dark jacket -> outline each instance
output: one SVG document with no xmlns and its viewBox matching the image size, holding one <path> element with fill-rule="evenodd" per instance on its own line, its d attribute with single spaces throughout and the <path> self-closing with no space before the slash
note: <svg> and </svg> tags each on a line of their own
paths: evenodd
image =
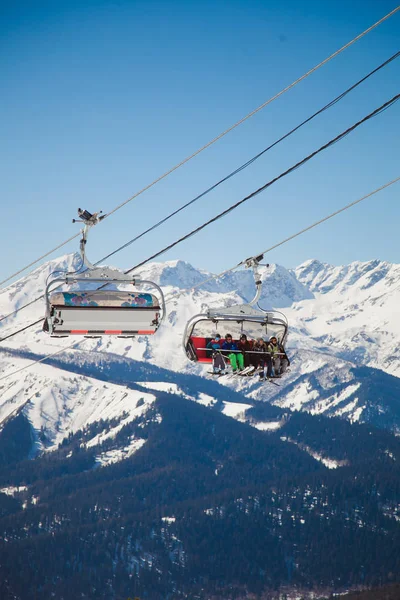
<svg viewBox="0 0 400 600">
<path fill-rule="evenodd" d="M 252 363 L 255 367 L 262 366 L 267 363 L 267 364 L 271 364 L 271 360 L 269 352 L 269 345 L 265 343 L 261 345 L 256 341 L 253 346 L 253 351 L 250 356 L 252 357 L 251 359 Z"/>
<path fill-rule="evenodd" d="M 282 344 L 278 343 L 280 351 L 284 356 L 281 356 L 281 359 L 286 359 L 288 363 L 288 366 L 290 366 L 290 361 Z"/>
<path fill-rule="evenodd" d="M 249 351 L 251 351 L 253 347 L 253 343 L 248 340 L 244 341 L 246 342 L 239 341 L 238 345 L 238 349 L 244 354 L 245 367 L 249 366 L 251 363 L 251 354 L 249 354 Z"/>
<path fill-rule="evenodd" d="M 269 344 L 265 343 L 266 344 L 261 345 L 257 342 L 255 342 L 253 346 L 253 351 L 263 353 L 270 352 L 270 349 Z"/>
</svg>

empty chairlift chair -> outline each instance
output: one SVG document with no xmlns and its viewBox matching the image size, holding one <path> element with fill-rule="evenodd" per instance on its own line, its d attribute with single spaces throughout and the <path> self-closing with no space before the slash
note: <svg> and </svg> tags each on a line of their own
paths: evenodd
<svg viewBox="0 0 400 600">
<path fill-rule="evenodd" d="M 98 213 L 92 214 L 79 209 L 78 213 L 85 224 L 80 246 L 83 263 L 88 270 L 80 273 L 65 273 L 63 277 L 54 278 L 46 287 L 46 312 L 43 330 L 54 336 L 82 335 L 91 336 L 113 335 L 122 336 L 151 335 L 156 332 L 165 314 L 165 303 L 162 290 L 158 285 L 150 281 L 137 279 L 118 270 L 107 267 L 94 267 L 85 257 L 85 250 L 88 228 L 96 224 L 101 218 Z M 109 284 L 131 284 L 135 286 L 144 286 L 153 288 L 157 294 L 137 290 L 123 291 L 119 290 L 89 289 L 93 283 L 102 284 L 101 288 Z M 78 290 L 53 291 L 61 285 L 80 286 Z"/>
</svg>

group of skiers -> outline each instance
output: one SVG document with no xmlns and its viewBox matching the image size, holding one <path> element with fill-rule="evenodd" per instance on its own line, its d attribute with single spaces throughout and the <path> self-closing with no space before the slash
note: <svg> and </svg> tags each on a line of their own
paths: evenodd
<svg viewBox="0 0 400 600">
<path fill-rule="evenodd" d="M 243 370 L 250 374 L 258 370 L 260 378 L 279 378 L 287 369 L 290 363 L 282 344 L 280 344 L 274 335 L 267 341 L 260 337 L 256 340 L 249 340 L 245 334 L 242 334 L 238 342 L 233 341 L 232 334 L 226 333 L 224 341 L 218 333 L 212 340 L 207 343 L 206 347 L 211 353 L 213 360 L 213 373 L 216 374 L 224 375 L 226 371 L 226 359 L 228 359 L 234 373 L 239 373 Z"/>
</svg>

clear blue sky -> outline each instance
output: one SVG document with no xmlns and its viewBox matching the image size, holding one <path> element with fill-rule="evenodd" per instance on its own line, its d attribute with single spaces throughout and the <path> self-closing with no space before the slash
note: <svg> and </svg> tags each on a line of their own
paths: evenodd
<svg viewBox="0 0 400 600">
<path fill-rule="evenodd" d="M 107 212 L 269 98 L 398 5 L 396 0 L 201 0 L 32 1 L 2 4 L 0 9 L 1 141 L 0 149 L 2 229 L 0 275 L 1 279 L 78 231 L 71 222 L 78 206 Z M 173 250 L 165 259 L 181 258 L 213 271 L 227 268 L 400 174 L 400 102 L 303 167 L 201 234 Z M 182 168 L 112 216 L 93 231 L 87 254 L 94 262 L 240 165 L 400 49 L 400 12 L 356 44 Z M 260 159 L 257 163 L 169 223 L 111 259 L 114 264 L 126 269 L 245 196 L 399 92 L 400 58 L 335 107 Z M 270 255 L 268 259 L 291 268 L 311 257 L 335 264 L 378 258 L 399 263 L 400 183 L 358 207 Z M 78 249 L 73 242 L 62 253 Z"/>
</svg>

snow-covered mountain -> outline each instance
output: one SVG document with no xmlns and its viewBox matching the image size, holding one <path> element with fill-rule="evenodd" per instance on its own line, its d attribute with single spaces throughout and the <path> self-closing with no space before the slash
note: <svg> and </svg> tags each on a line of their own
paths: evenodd
<svg viewBox="0 0 400 600">
<path fill-rule="evenodd" d="M 336 267 L 309 260 L 291 272 L 278 264 L 262 268 L 263 292 L 260 302 L 261 307 L 285 310 L 291 326 L 287 350 L 292 359 L 291 371 L 281 382 L 281 387 L 261 383 L 251 378 L 222 379 L 210 383 L 205 366 L 188 362 L 182 347 L 183 330 L 189 318 L 209 307 L 226 306 L 250 300 L 255 292 L 252 272 L 245 270 L 231 273 L 221 279 L 213 279 L 200 288 L 190 289 L 212 275 L 181 260 L 147 264 L 137 273 L 138 277 L 155 281 L 161 285 L 167 298 L 168 315 L 156 336 L 134 339 L 77 339 L 78 346 L 52 359 L 53 366 L 39 364 L 18 373 L 28 362 L 70 346 L 75 339 L 53 339 L 41 332 L 41 324 L 1 343 L 0 355 L 3 381 L 0 379 L 0 421 L 23 410 L 36 432 L 46 429 L 46 442 L 43 447 L 53 447 L 69 434 L 101 418 L 113 419 L 134 408 L 140 398 L 150 403 L 153 393 L 161 390 L 182 393 L 188 399 L 206 403 L 222 402 L 221 410 L 237 415 L 244 411 L 229 408 L 234 393 L 233 403 L 242 404 L 267 401 L 284 410 L 306 410 L 312 413 L 341 416 L 351 421 L 367 421 L 399 432 L 400 422 L 396 401 L 400 381 L 392 376 L 400 373 L 399 347 L 400 328 L 397 324 L 400 295 L 400 266 L 377 261 Z M 77 255 L 69 255 L 48 263 L 0 292 L 0 318 L 41 296 L 49 274 L 59 269 L 73 271 L 80 265 Z M 5 337 L 17 329 L 41 318 L 45 312 L 43 299 L 0 322 L 0 336 Z M 118 373 L 127 368 L 130 374 L 121 379 Z M 126 385 L 139 383 L 140 388 L 127 390 Z M 105 364 L 107 373 L 106 384 L 101 374 Z"/>
<path fill-rule="evenodd" d="M 301 265 L 294 271 L 296 278 L 314 294 L 314 301 L 296 303 L 289 312 L 292 322 L 298 326 L 301 334 L 313 340 L 321 349 L 356 363 L 378 368 L 394 375 L 400 375 L 400 352 L 399 348 L 400 334 L 400 266 L 377 260 L 363 263 L 355 262 L 343 267 L 336 267 L 311 260 Z"/>
<path fill-rule="evenodd" d="M 292 367 L 278 385 L 243 377 L 215 379 L 206 374 L 210 367 L 188 362 L 181 344 L 187 319 L 209 307 L 227 306 L 250 300 L 255 290 L 251 272 L 241 271 L 190 289 L 212 275 L 180 260 L 146 265 L 137 275 L 160 283 L 167 298 L 168 316 L 155 336 L 132 339 L 51 338 L 41 330 L 41 323 L 0 343 L 0 597 L 23 599 L 28 585 L 43 598 L 98 597 L 194 598 L 241 596 L 257 580 L 255 591 L 283 585 L 327 586 L 328 592 L 398 572 L 399 483 L 400 384 L 396 326 L 397 266 L 376 262 L 334 268 L 311 260 L 292 271 L 277 265 L 261 269 L 264 286 L 260 306 L 280 309 L 289 317 L 290 331 L 287 347 Z M 73 271 L 80 263 L 74 255 L 47 264 L 0 293 L 0 318 L 43 295 L 48 274 L 61 267 Z M 43 318 L 43 298 L 0 322 L 0 338 Z M 34 362 L 51 354 L 45 362 Z"/>
</svg>

